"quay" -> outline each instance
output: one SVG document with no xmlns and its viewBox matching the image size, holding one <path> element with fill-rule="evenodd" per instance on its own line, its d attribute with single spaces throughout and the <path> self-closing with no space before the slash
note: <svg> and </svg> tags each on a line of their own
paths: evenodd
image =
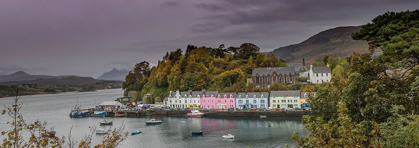
<svg viewBox="0 0 419 148">
<path fill-rule="evenodd" d="M 262 116 L 271 117 L 301 117 L 304 115 L 310 115 L 313 113 L 310 111 L 285 111 L 281 112 L 271 111 L 214 111 L 210 112 L 207 110 L 201 110 L 201 112 L 205 113 L 205 117 L 258 117 Z M 124 114 L 124 117 L 136 117 L 157 116 L 178 117 L 186 117 L 187 113 L 191 113 L 190 112 L 189 110 L 164 110 L 160 111 L 122 111 L 110 112 L 106 112 L 106 117 L 114 117 L 115 113 L 120 114 Z"/>
</svg>

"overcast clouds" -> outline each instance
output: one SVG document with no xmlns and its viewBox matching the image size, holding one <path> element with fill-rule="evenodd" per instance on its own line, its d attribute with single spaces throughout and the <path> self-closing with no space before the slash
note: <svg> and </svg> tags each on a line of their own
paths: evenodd
<svg viewBox="0 0 419 148">
<path fill-rule="evenodd" d="M 23 70 L 31 74 L 66 75 L 70 74 L 95 77 L 114 68 L 132 68 L 135 63 L 145 61 L 156 63 L 166 52 L 180 48 L 185 49 L 188 44 L 216 47 L 221 44 L 228 46 L 238 46 L 242 43 L 249 42 L 256 44 L 264 51 L 269 51 L 282 46 L 298 43 L 319 32 L 333 27 L 359 25 L 367 23 L 376 16 L 387 11 L 402 11 L 418 9 L 419 0 L 353 0 L 349 1 L 333 0 L 265 0 L 261 1 L 251 0 L 230 0 L 226 1 L 214 0 L 153 1 L 113 0 L 88 1 L 84 0 L 55 1 L 49 0 L 4 0 L 0 4 L 0 74 L 9 74 L 19 70 Z"/>
</svg>

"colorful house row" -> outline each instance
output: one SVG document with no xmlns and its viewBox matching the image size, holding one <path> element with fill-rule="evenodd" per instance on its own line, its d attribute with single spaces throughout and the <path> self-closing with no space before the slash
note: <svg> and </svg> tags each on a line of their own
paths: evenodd
<svg viewBox="0 0 419 148">
<path fill-rule="evenodd" d="M 304 103 L 309 96 L 315 96 L 315 93 L 311 92 L 312 93 L 297 91 L 282 91 L 260 92 L 253 92 L 245 93 L 247 92 L 229 93 L 219 93 L 216 91 L 195 91 L 181 92 L 177 91 L 175 92 L 170 92 L 170 95 L 164 101 L 165 105 L 171 108 L 179 108 L 183 109 L 187 108 L 194 109 L 213 109 L 217 110 L 224 109 L 237 108 L 235 109 L 258 108 L 301 108 L 301 104 Z"/>
</svg>

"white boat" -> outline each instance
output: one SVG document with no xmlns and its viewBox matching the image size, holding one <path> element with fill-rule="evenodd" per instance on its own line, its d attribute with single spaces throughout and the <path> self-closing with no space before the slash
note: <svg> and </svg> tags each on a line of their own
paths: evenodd
<svg viewBox="0 0 419 148">
<path fill-rule="evenodd" d="M 226 135 L 223 135 L 222 138 L 227 139 L 234 139 L 234 135 L 230 134 Z"/>
<path fill-rule="evenodd" d="M 260 118 L 266 118 L 268 116 L 264 115 L 260 115 Z"/>
<path fill-rule="evenodd" d="M 105 119 L 101 121 L 100 120 L 100 125 L 112 125 L 113 123 L 113 121 L 106 121 Z"/>
<path fill-rule="evenodd" d="M 150 120 L 145 122 L 147 126 L 148 125 L 153 125 L 160 124 L 163 122 L 160 120 L 155 120 L 154 118 Z"/>
<path fill-rule="evenodd" d="M 198 110 L 195 110 L 191 111 L 191 113 L 188 113 L 187 116 L 190 117 L 195 117 L 202 118 L 205 114 L 206 113 L 202 113 Z"/>
<path fill-rule="evenodd" d="M 108 132 L 108 130 L 102 129 L 97 129 L 96 132 L 96 134 L 107 134 Z"/>
</svg>

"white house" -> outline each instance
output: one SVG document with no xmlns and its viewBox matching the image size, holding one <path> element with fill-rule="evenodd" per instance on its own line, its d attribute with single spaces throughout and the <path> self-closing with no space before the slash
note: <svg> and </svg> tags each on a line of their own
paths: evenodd
<svg viewBox="0 0 419 148">
<path fill-rule="evenodd" d="M 331 79 L 331 71 L 329 67 L 329 65 L 325 66 L 312 67 L 314 66 L 312 65 L 310 65 L 309 75 L 309 79 L 311 83 L 316 84 L 329 83 Z"/>
<path fill-rule="evenodd" d="M 169 97 L 167 97 L 167 106 L 169 106 L 171 108 L 179 108 L 183 109 L 187 108 L 198 109 L 200 106 L 200 99 L 203 93 L 204 92 L 199 91 L 195 91 L 179 92 L 180 91 L 173 92 L 171 91 L 169 95 Z"/>
</svg>

